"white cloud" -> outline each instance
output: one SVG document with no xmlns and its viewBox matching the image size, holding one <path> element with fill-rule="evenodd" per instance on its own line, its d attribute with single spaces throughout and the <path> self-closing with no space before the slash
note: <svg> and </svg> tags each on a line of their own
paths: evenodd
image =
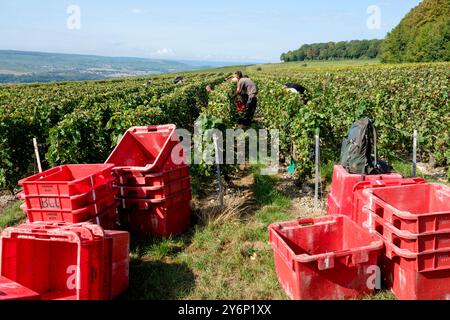
<svg viewBox="0 0 450 320">
<path fill-rule="evenodd" d="M 132 10 L 131 8 L 131 13 L 136 14 L 140 14 L 144 13 L 144 10 L 139 8 L 133 8 Z"/>
<path fill-rule="evenodd" d="M 157 50 L 155 53 L 156 55 L 161 56 L 171 56 L 171 57 L 175 56 L 175 52 L 170 48 L 164 48 Z"/>
</svg>

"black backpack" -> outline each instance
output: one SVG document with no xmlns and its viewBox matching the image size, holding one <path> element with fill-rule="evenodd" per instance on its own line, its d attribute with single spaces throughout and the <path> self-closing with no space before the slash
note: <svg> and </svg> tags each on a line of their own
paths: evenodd
<svg viewBox="0 0 450 320">
<path fill-rule="evenodd" d="M 349 173 L 367 175 L 382 174 L 390 172 L 390 166 L 386 162 L 377 160 L 377 136 L 376 129 L 371 119 L 365 118 L 354 123 L 348 133 L 348 137 L 343 139 L 340 163 Z M 372 149 L 374 149 L 374 159 L 372 156 Z"/>
</svg>

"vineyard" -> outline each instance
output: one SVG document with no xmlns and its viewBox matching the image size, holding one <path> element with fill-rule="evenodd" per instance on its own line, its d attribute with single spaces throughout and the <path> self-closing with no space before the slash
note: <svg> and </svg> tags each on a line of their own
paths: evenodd
<svg viewBox="0 0 450 320">
<path fill-rule="evenodd" d="M 259 123 L 264 128 L 280 130 L 282 154 L 289 155 L 294 144 L 296 152 L 295 156 L 300 163 L 299 175 L 304 178 L 310 176 L 313 164 L 310 153 L 314 146 L 313 138 L 316 130 L 320 129 L 322 158 L 324 162 L 335 161 L 339 158 L 340 144 L 352 123 L 364 116 L 368 116 L 375 120 L 379 133 L 380 156 L 392 161 L 398 159 L 411 160 L 413 131 L 418 130 L 420 137 L 420 152 L 421 160 L 427 162 L 431 159 L 436 165 L 450 168 L 450 137 L 449 72 L 448 64 L 418 65 L 400 66 L 371 66 L 355 68 L 330 68 L 326 70 L 286 68 L 282 65 L 279 69 L 268 66 L 268 72 L 249 69 L 251 75 L 260 88 L 259 101 Z M 222 119 L 233 119 L 233 107 L 229 104 L 232 99 L 233 87 L 226 83 L 219 87 L 218 92 L 211 97 L 208 112 Z M 306 87 L 309 93 L 309 100 L 307 104 L 295 94 L 285 91 L 284 84 L 290 82 L 299 83 Z M 450 180 L 450 169 L 448 173 Z"/>
<path fill-rule="evenodd" d="M 18 180 L 33 171 L 33 148 L 30 140 L 36 136 L 41 144 L 46 161 L 45 165 L 53 165 L 67 163 L 102 162 L 114 147 L 119 136 L 128 128 L 135 125 L 143 125 L 151 123 L 173 123 L 182 128 L 191 128 L 201 106 L 207 105 L 207 96 L 204 87 L 209 83 L 214 84 L 223 80 L 224 76 L 215 74 L 210 76 L 194 76 L 189 78 L 189 84 L 177 87 L 170 78 L 155 78 L 151 84 L 146 79 L 75 83 L 64 83 L 48 85 L 14 86 L 3 86 L 0 90 L 0 115 L 1 149 L 0 183 L 1 187 L 13 190 Z"/>
<path fill-rule="evenodd" d="M 239 172 L 234 166 L 222 166 L 222 172 L 234 181 L 226 184 L 226 210 L 217 216 L 214 206 L 216 197 L 214 168 L 203 164 L 191 166 L 194 197 L 194 223 L 189 233 L 176 239 L 133 241 L 132 252 L 130 290 L 123 298 L 136 299 L 286 299 L 274 272 L 272 252 L 268 243 L 267 227 L 270 223 L 320 214 L 313 209 L 308 179 L 312 174 L 314 162 L 312 154 L 315 132 L 320 131 L 322 165 L 332 165 L 339 157 L 341 142 L 353 122 L 364 116 L 372 116 L 378 129 L 380 156 L 391 161 L 402 159 L 407 162 L 411 160 L 413 130 L 419 133 L 419 160 L 446 169 L 450 181 L 450 147 L 449 64 L 366 65 L 306 66 L 294 63 L 275 65 L 249 66 L 241 69 L 257 83 L 259 90 L 255 128 L 279 129 L 282 160 L 287 166 L 293 156 L 298 162 L 296 178 L 260 176 L 258 166 Z M 16 192 L 18 180 L 37 171 L 32 139 L 37 138 L 44 167 L 70 163 L 95 163 L 104 161 L 126 129 L 132 126 L 171 123 L 191 131 L 197 119 L 202 131 L 212 128 L 223 129 L 235 127 L 234 84 L 226 79 L 235 68 L 221 69 L 182 74 L 186 82 L 174 85 L 175 75 L 136 79 L 8 86 L 0 86 L 0 188 Z M 19 207 L 15 204 L 0 214 L 0 228 L 18 222 Z M 308 100 L 285 89 L 286 82 L 299 83 L 308 89 Z M 375 299 L 392 299 L 391 295 L 381 292 Z M 205 88 L 209 83 L 213 89 L 210 93 Z"/>
<path fill-rule="evenodd" d="M 420 155 L 423 161 L 433 160 L 438 166 L 448 167 L 450 163 L 450 147 L 449 64 L 429 64 L 381 66 L 363 66 L 355 68 L 291 69 L 281 65 L 278 69 L 268 65 L 267 71 L 248 66 L 247 70 L 260 88 L 258 116 L 259 127 L 280 130 L 282 155 L 290 156 L 294 144 L 299 165 L 300 178 L 311 175 L 312 163 L 310 155 L 315 131 L 320 129 L 322 161 L 334 161 L 338 158 L 340 142 L 353 122 L 366 115 L 375 119 L 379 132 L 380 156 L 390 159 L 400 156 L 404 159 L 411 155 L 412 131 L 418 130 L 420 137 Z M 113 148 L 121 134 L 128 128 L 135 125 L 174 123 L 179 127 L 192 130 L 194 122 L 201 113 L 218 117 L 226 127 L 231 127 L 234 119 L 233 96 L 233 85 L 225 79 L 225 74 L 219 73 L 192 73 L 187 75 L 188 81 L 181 85 L 173 85 L 173 77 L 164 76 L 151 79 L 140 79 L 41 85 L 1 86 L 0 91 L 0 186 L 5 189 L 14 190 L 19 179 L 35 170 L 31 138 L 37 137 L 45 157 L 45 165 L 51 166 L 65 163 L 102 162 Z M 309 101 L 306 105 L 298 96 L 286 91 L 283 85 L 287 82 L 300 83 L 308 89 Z M 204 88 L 208 83 L 216 87 L 209 95 Z"/>
</svg>

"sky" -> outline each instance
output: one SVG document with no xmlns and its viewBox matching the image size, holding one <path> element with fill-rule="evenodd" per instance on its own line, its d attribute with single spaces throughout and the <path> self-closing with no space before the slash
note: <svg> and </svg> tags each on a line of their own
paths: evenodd
<svg viewBox="0 0 450 320">
<path fill-rule="evenodd" d="M 278 62 L 282 52 L 295 49 L 306 43 L 382 38 L 397 25 L 407 12 L 419 4 L 421 0 L 308 0 L 229 0 L 225 1 L 187 0 L 124 0 L 120 1 L 92 0 L 0 0 L 0 49 L 69 53 L 182 60 L 254 62 Z"/>
</svg>

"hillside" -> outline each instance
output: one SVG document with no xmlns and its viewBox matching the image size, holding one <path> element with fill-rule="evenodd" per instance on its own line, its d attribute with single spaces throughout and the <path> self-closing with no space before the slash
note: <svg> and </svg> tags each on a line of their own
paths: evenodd
<svg viewBox="0 0 450 320">
<path fill-rule="evenodd" d="M 217 63 L 186 61 L 180 62 L 174 61 L 137 58 L 115 57 L 109 57 L 86 55 L 65 54 L 0 50 L 0 83 L 42 82 L 59 81 L 96 80 L 111 78 L 158 75 L 168 73 L 204 69 L 210 67 L 227 65 L 225 63 Z"/>
<path fill-rule="evenodd" d="M 384 62 L 418 62 L 441 61 L 450 61 L 450 2 L 447 0 L 424 0 L 421 4 L 411 10 L 400 23 L 386 38 L 382 46 L 381 60 Z"/>
</svg>

